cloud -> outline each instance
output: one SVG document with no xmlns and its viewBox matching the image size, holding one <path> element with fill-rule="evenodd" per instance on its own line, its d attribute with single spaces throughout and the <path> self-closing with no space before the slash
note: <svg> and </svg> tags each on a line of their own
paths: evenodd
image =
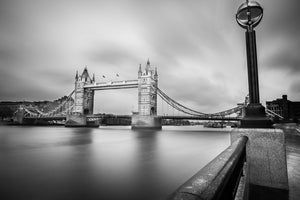
<svg viewBox="0 0 300 200">
<path fill-rule="evenodd" d="M 284 71 L 288 71 L 292 74 L 300 72 L 300 59 L 298 53 L 300 50 L 300 29 L 298 24 L 300 24 L 300 19 L 298 16 L 298 9 L 300 6 L 300 2 L 296 0 L 289 1 L 288 3 L 278 0 L 275 1 L 267 0 L 261 3 L 265 4 L 264 9 L 264 17 L 257 33 L 259 41 L 258 46 L 261 50 L 262 56 L 262 64 L 267 66 L 270 69 L 275 69 Z"/>
<path fill-rule="evenodd" d="M 210 1 L 179 0 L 151 1 L 130 0 L 126 1 L 22 1 L 13 0 L 0 2 L 0 77 L 0 85 L 6 84 L 10 86 L 0 90 L 0 99 L 56 99 L 72 90 L 74 86 L 74 77 L 76 70 L 80 72 L 87 64 L 90 74 L 95 73 L 97 81 L 107 81 L 116 79 L 115 73 L 121 74 L 118 79 L 136 79 L 138 67 L 140 63 L 145 66 L 146 60 L 150 57 L 151 64 L 158 68 L 159 78 L 159 87 L 171 97 L 188 106 L 207 112 L 222 110 L 232 107 L 242 100 L 247 93 L 247 75 L 244 31 L 237 24 L 235 20 L 235 12 L 241 2 L 216 0 Z M 263 100 L 269 100 L 289 90 L 289 96 L 300 99 L 300 95 L 297 89 L 300 59 L 298 55 L 300 48 L 299 19 L 298 15 L 299 1 L 292 0 L 287 3 L 280 0 L 266 0 L 261 2 L 264 9 L 264 17 L 261 23 L 257 28 L 257 38 L 258 58 L 260 75 L 261 95 Z M 118 98 L 122 96 L 124 101 L 136 103 L 134 92 L 124 91 L 114 94 L 104 93 L 108 97 L 103 97 L 99 91 L 97 102 L 102 103 L 99 99 Z M 115 112 L 121 111 L 119 103 L 115 102 L 110 105 L 106 104 L 108 111 Z M 279 87 L 274 83 L 282 78 L 283 73 L 286 81 Z M 122 106 L 131 109 L 132 105 Z M 106 79 L 100 78 L 106 74 Z"/>
<path fill-rule="evenodd" d="M 270 62 L 270 66 L 273 66 L 274 68 L 281 69 L 284 67 L 292 74 L 296 73 L 300 73 L 300 63 L 299 54 L 297 50 L 293 50 L 289 51 L 278 53 L 278 55 L 274 55 L 274 57 Z"/>
<path fill-rule="evenodd" d="M 292 94 L 296 94 L 294 93 L 299 94 L 300 92 L 300 80 L 296 80 L 298 81 L 295 81 L 291 84 L 290 91 Z"/>
<path fill-rule="evenodd" d="M 299 26 L 300 22 L 298 15 L 300 4 L 299 0 L 290 0 L 288 3 L 280 0 L 266 0 L 261 3 L 264 9 L 264 17 L 261 26 L 265 26 L 261 28 L 263 34 L 267 34 L 271 37 L 276 37 L 278 34 L 282 37 L 289 37 L 292 39 L 299 38 L 298 36 L 300 32 Z"/>
</svg>

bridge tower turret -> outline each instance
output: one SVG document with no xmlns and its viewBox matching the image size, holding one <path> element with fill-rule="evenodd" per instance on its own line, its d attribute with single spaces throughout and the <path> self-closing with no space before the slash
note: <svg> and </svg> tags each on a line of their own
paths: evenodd
<svg viewBox="0 0 300 200">
<path fill-rule="evenodd" d="M 138 77 L 138 79 L 140 79 L 142 75 L 141 63 L 139 66 Z"/>
<path fill-rule="evenodd" d="M 75 81 L 75 89 L 74 94 L 75 98 L 73 112 L 72 110 L 71 116 L 70 114 L 67 118 L 66 126 L 85 126 L 86 124 L 86 115 L 90 115 L 93 114 L 94 100 L 94 91 L 90 89 L 83 87 L 86 85 L 95 83 L 95 77 L 91 78 L 88 72 L 87 67 L 85 67 L 85 68 L 81 75 L 78 75 L 78 71 L 76 72 Z"/>
<path fill-rule="evenodd" d="M 152 67 L 150 64 L 149 58 L 144 69 L 142 69 L 141 65 L 139 66 L 138 77 L 138 113 L 132 116 L 132 128 L 161 128 L 161 121 L 162 120 L 157 117 L 157 94 L 158 80 L 158 76 L 157 69 Z"/>
</svg>

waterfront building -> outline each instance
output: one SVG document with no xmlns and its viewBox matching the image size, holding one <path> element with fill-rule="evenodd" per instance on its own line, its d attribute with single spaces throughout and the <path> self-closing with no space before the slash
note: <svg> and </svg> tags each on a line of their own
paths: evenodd
<svg viewBox="0 0 300 200">
<path fill-rule="evenodd" d="M 294 102 L 287 99 L 287 95 L 282 95 L 282 97 L 272 101 L 267 101 L 266 104 L 267 109 L 268 109 L 274 112 L 279 115 L 281 115 L 284 119 L 285 120 L 295 120 L 300 119 L 300 102 Z"/>
</svg>

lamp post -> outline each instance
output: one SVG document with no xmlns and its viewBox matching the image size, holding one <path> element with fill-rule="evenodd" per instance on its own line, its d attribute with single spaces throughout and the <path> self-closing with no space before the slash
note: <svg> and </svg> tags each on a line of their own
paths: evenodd
<svg viewBox="0 0 300 200">
<path fill-rule="evenodd" d="M 258 25 L 261 20 L 263 16 L 263 9 L 260 4 L 254 1 L 249 1 L 247 0 L 238 8 L 236 16 L 237 23 L 243 28 L 246 29 L 245 37 L 246 37 L 247 66 L 248 72 L 249 101 L 248 105 L 245 109 L 245 117 L 241 121 L 240 128 L 270 128 L 272 124 L 270 120 L 266 117 L 265 108 L 260 104 L 259 89 L 258 73 L 257 62 L 256 39 L 254 28 Z"/>
</svg>

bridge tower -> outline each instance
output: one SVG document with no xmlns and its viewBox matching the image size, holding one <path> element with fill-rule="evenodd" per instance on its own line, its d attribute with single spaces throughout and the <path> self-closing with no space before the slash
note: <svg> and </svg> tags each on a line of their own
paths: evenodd
<svg viewBox="0 0 300 200">
<path fill-rule="evenodd" d="M 143 70 L 141 65 L 139 66 L 138 77 L 138 112 L 132 116 L 132 129 L 141 128 L 148 128 L 161 129 L 161 119 L 157 117 L 157 97 L 158 77 L 157 68 L 152 67 L 150 64 L 149 58 L 147 62 L 145 67 Z"/>
<path fill-rule="evenodd" d="M 145 68 L 142 72 L 141 66 L 142 65 L 140 65 L 138 73 L 138 110 L 140 115 L 145 116 L 152 116 L 157 114 L 157 93 L 158 79 L 157 68 L 153 69 L 150 65 L 150 61 L 148 60 Z"/>
<path fill-rule="evenodd" d="M 94 101 L 94 90 L 92 90 L 88 88 L 84 88 L 85 85 L 94 84 L 95 82 L 95 77 L 91 78 L 88 72 L 87 67 L 85 67 L 85 68 L 81 75 L 78 75 L 78 71 L 76 72 L 75 81 L 75 89 L 74 94 L 75 98 L 74 101 L 74 106 L 73 110 L 71 114 L 67 116 L 66 126 L 85 126 L 87 125 L 86 116 L 88 115 L 92 115 L 93 113 Z"/>
</svg>

